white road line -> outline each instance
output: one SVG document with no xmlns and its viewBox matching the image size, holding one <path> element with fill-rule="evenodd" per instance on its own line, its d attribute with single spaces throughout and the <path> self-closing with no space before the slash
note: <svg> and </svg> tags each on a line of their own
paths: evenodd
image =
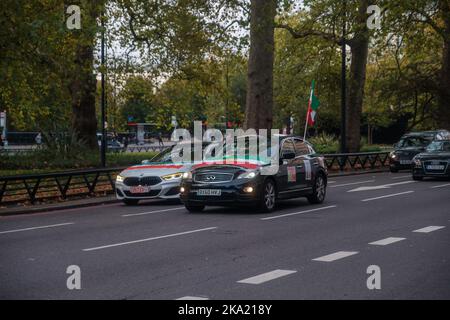
<svg viewBox="0 0 450 320">
<path fill-rule="evenodd" d="M 334 205 L 330 206 L 318 208 L 308 210 L 297 212 L 285 214 L 270 217 L 262 218 L 260 219 L 262 220 L 271 220 L 285 217 L 302 214 L 305 213 L 313 212 L 323 210 L 334 208 L 338 207 L 336 206 L 338 205 Z"/>
<path fill-rule="evenodd" d="M 4 234 L 18 232 L 34 230 L 48 228 L 58 227 L 63 226 L 75 224 L 72 222 L 68 223 L 65 223 L 50 225 L 34 227 L 19 229 L 9 230 L 5 231 L 1 231 L 0 234 Z"/>
<path fill-rule="evenodd" d="M 152 211 L 139 213 L 127 214 L 122 215 L 122 217 L 126 217 L 137 216 L 145 215 L 155 213 L 157 213 L 171 211 L 184 209 L 186 207 L 182 206 L 184 207 L 179 207 L 167 209 L 159 210 Z"/>
<path fill-rule="evenodd" d="M 414 191 L 407 191 L 405 192 L 404 192 L 393 194 L 383 196 L 372 198 L 361 200 L 362 202 L 366 202 L 375 200 L 387 198 L 392 197 L 403 195 L 407 194 L 414 193 Z"/>
<path fill-rule="evenodd" d="M 395 180 L 400 179 L 411 178 L 411 175 L 406 175 L 408 176 L 401 176 L 393 177 L 390 179 Z"/>
<path fill-rule="evenodd" d="M 374 245 L 383 246 L 398 242 L 407 239 L 405 238 L 393 237 L 389 237 L 387 238 L 373 242 L 369 243 L 369 245 Z"/>
<path fill-rule="evenodd" d="M 450 186 L 450 184 L 442 184 L 444 185 L 440 185 L 431 187 L 431 189 L 440 188 L 441 188 L 445 187 Z"/>
<path fill-rule="evenodd" d="M 177 299 L 175 300 L 209 300 L 209 298 L 205 297 L 189 296 L 185 296 Z"/>
<path fill-rule="evenodd" d="M 357 182 L 342 184 L 330 186 L 331 188 L 340 187 L 355 185 L 367 183 L 375 182 L 375 180 L 369 180 L 365 181 Z"/>
<path fill-rule="evenodd" d="M 421 233 L 428 233 L 445 228 L 445 226 L 427 226 L 429 227 L 420 228 L 422 229 L 415 230 L 412 232 Z"/>
<path fill-rule="evenodd" d="M 344 258 L 357 254 L 359 253 L 357 252 L 344 251 L 340 251 L 328 255 L 313 259 L 311 260 L 315 261 L 326 262 L 331 262 Z"/>
<path fill-rule="evenodd" d="M 107 245 L 96 247 L 91 248 L 83 249 L 83 251 L 91 251 L 103 249 L 120 246 L 138 243 L 151 241 L 161 239 L 173 237 L 190 234 L 195 233 L 212 230 L 217 229 L 217 227 L 210 227 L 208 228 L 198 229 L 189 231 L 172 234 L 154 237 L 125 242 L 112 244 L 111 245 Z"/>
<path fill-rule="evenodd" d="M 282 277 L 298 272 L 294 270 L 281 270 L 277 269 L 279 270 L 274 270 L 269 272 L 245 279 L 236 282 L 239 282 L 237 283 L 252 284 L 257 285 Z"/>
<path fill-rule="evenodd" d="M 327 183 L 329 184 L 333 184 L 338 182 L 333 180 L 332 180 L 328 180 Z"/>
</svg>

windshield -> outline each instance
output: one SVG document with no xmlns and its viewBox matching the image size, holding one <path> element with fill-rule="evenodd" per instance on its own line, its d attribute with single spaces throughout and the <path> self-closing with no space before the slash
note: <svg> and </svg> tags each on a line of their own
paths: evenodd
<svg viewBox="0 0 450 320">
<path fill-rule="evenodd" d="M 445 151 L 449 152 L 450 150 L 450 141 L 442 142 L 444 141 L 440 141 L 438 142 L 432 142 L 427 148 L 427 152 L 436 152 Z"/>
<path fill-rule="evenodd" d="M 432 140 L 432 137 L 426 137 L 422 136 L 420 137 L 408 137 L 401 139 L 397 146 L 400 148 L 413 147 L 424 147 L 428 145 Z"/>
<path fill-rule="evenodd" d="M 151 162 L 164 162 L 164 163 L 168 162 L 172 162 L 172 158 L 171 155 L 172 151 L 175 146 L 175 145 L 171 147 L 164 150 L 151 159 Z M 214 145 L 218 145 L 217 144 L 211 143 L 203 143 L 202 147 L 202 151 L 203 149 L 205 155 L 210 153 L 209 149 L 212 149 Z M 191 147 L 191 151 L 192 153 L 194 149 L 194 145 L 192 143 Z M 181 158 L 182 154 L 180 154 Z"/>
</svg>

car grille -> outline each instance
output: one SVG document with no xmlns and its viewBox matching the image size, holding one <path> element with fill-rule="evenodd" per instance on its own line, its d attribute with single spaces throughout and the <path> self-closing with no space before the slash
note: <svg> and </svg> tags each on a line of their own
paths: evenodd
<svg viewBox="0 0 450 320">
<path fill-rule="evenodd" d="M 136 177 L 128 177 L 124 179 L 124 184 L 127 186 L 140 186 L 138 185 L 145 186 L 152 186 L 157 184 L 161 182 L 162 181 L 160 177 L 154 176 L 149 176 L 147 177 L 140 177 L 142 178 Z"/>
<path fill-rule="evenodd" d="M 194 175 L 194 180 L 195 182 L 208 183 L 214 183 L 229 182 L 233 180 L 233 174 L 229 173 L 200 173 Z"/>
<path fill-rule="evenodd" d="M 157 189 L 159 190 L 151 190 L 148 192 L 144 193 L 140 193 L 134 194 L 136 193 L 132 193 L 129 191 L 123 191 L 126 196 L 131 198 L 135 198 L 150 197 L 157 196 L 160 192 L 161 190 Z"/>
<path fill-rule="evenodd" d="M 446 171 L 448 163 L 444 161 L 425 161 L 424 164 L 424 171 L 429 174 L 444 174 Z M 444 166 L 444 169 L 442 170 L 430 170 L 426 168 L 430 165 L 435 165 Z"/>
</svg>

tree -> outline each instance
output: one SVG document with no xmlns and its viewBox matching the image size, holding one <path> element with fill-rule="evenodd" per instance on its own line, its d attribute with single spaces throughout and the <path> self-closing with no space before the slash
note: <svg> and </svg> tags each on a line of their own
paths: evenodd
<svg viewBox="0 0 450 320">
<path fill-rule="evenodd" d="M 342 35 L 338 35 L 336 31 L 342 24 L 342 20 L 344 16 L 348 22 L 350 29 L 346 37 L 346 44 L 350 47 L 351 53 L 351 60 L 346 109 L 346 144 L 349 152 L 359 152 L 361 136 L 360 132 L 361 124 L 361 116 L 363 103 L 370 35 L 367 25 L 368 13 L 367 15 L 368 0 L 360 0 L 352 1 L 347 8 L 343 8 L 341 0 L 319 0 L 317 1 L 305 1 L 305 4 L 310 7 L 309 13 L 304 20 L 297 24 L 297 28 L 283 22 L 282 20 L 276 23 L 276 27 L 286 29 L 295 39 L 303 39 L 309 37 L 320 37 L 327 40 L 336 45 L 341 45 L 343 40 Z"/>
<path fill-rule="evenodd" d="M 250 8 L 250 48 L 248 64 L 246 110 L 245 128 L 261 129 L 259 128 L 271 129 L 273 122 L 273 74 L 274 52 L 274 22 L 277 4 L 276 0 L 258 1 L 260 0 L 252 0 Z"/>
</svg>

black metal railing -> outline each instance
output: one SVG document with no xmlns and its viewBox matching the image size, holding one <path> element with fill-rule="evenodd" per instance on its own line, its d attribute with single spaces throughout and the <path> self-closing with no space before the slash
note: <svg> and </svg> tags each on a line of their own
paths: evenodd
<svg viewBox="0 0 450 320">
<path fill-rule="evenodd" d="M 77 198 L 89 195 L 110 194 L 114 189 L 116 175 L 125 168 L 111 168 L 107 169 L 95 169 L 71 171 L 55 173 L 41 174 L 35 174 L 18 176 L 0 177 L 0 204 L 23 203 L 29 202 L 33 204 L 39 201 L 43 201 L 51 199 L 58 199 Z"/>
<path fill-rule="evenodd" d="M 9 205 L 7 204 L 28 203 L 33 204 L 37 202 L 55 199 L 79 198 L 85 196 L 102 195 L 113 194 L 115 185 L 115 179 L 118 173 L 125 168 L 121 168 L 96 169 L 82 170 L 42 174 L 36 174 L 16 176 L 0 177 L 0 204 Z M 370 153 L 334 154 L 328 154 L 324 155 L 326 165 L 329 171 L 349 171 L 364 170 L 383 169 L 389 167 L 389 152 L 372 152 Z"/>
<path fill-rule="evenodd" d="M 340 170 L 338 171 L 363 170 L 368 170 L 380 169 L 389 167 L 389 152 L 370 152 L 366 153 L 357 153 L 335 154 L 326 154 L 324 155 L 327 168 L 331 171 Z"/>
</svg>

